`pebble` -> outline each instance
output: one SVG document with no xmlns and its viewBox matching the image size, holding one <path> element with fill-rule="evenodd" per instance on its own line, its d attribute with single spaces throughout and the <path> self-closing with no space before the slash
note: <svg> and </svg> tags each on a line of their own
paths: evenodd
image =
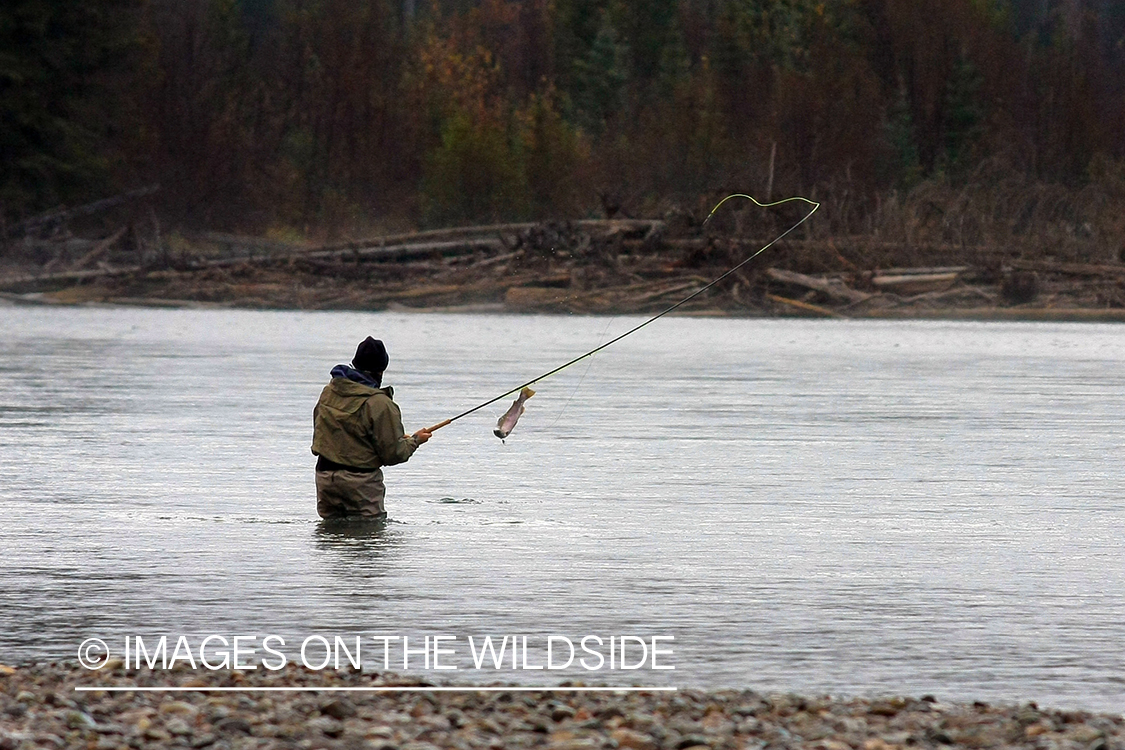
<svg viewBox="0 0 1125 750">
<path fill-rule="evenodd" d="M 70 710 L 65 713 L 65 721 L 67 728 L 76 729 L 92 728 L 96 726 L 96 722 L 90 715 L 80 711 L 74 710 Z"/>
<path fill-rule="evenodd" d="M 158 709 L 160 714 L 179 714 L 194 717 L 199 711 L 198 707 L 183 701 L 169 701 L 161 704 Z"/>
<path fill-rule="evenodd" d="M 165 724 L 165 728 L 171 735 L 180 736 L 192 735 L 192 729 L 183 719 L 177 718 L 169 719 Z"/>
<path fill-rule="evenodd" d="M 551 719 L 555 722 L 560 722 L 573 717 L 576 712 L 574 708 L 566 705 L 556 705 L 551 712 Z"/>
<path fill-rule="evenodd" d="M 655 740 L 652 736 L 639 731 L 626 728 L 619 728 L 614 730 L 610 734 L 610 738 L 616 742 L 619 748 L 627 748 L 630 750 L 655 750 L 657 744 Z"/>
<path fill-rule="evenodd" d="M 388 674 L 313 672 L 291 668 L 268 674 L 132 670 L 91 672 L 69 664 L 43 664 L 0 670 L 0 750 L 22 750 L 40 747 L 79 747 L 91 750 L 189 747 L 201 750 L 238 750 L 243 747 L 368 748 L 375 750 L 513 750 L 542 747 L 559 750 L 962 750 L 999 747 L 1032 750 L 1125 750 L 1125 721 L 1116 715 L 1054 710 L 1029 703 L 1009 706 L 890 696 L 873 699 L 764 695 L 748 690 L 699 691 L 687 688 L 673 693 L 350 693 L 346 696 L 309 693 L 177 693 L 175 697 L 141 692 L 74 692 L 75 685 L 264 686 L 327 685 L 336 686 L 421 685 L 416 679 Z"/>
<path fill-rule="evenodd" d="M 335 699 L 325 703 L 320 707 L 320 711 L 323 715 L 338 720 L 343 720 L 355 716 L 357 711 L 354 705 L 349 701 L 345 699 Z"/>
</svg>

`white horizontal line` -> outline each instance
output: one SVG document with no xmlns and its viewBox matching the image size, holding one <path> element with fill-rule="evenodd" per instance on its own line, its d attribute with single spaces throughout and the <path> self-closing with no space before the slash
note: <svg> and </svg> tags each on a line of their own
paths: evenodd
<svg viewBox="0 0 1125 750">
<path fill-rule="evenodd" d="M 525 686 L 503 687 L 490 686 L 482 687 L 398 686 L 349 687 L 345 686 L 276 686 L 248 687 L 226 686 L 200 687 L 168 686 L 76 686 L 74 691 L 91 692 L 97 691 L 104 692 L 576 692 L 676 692 L 678 687 L 609 687 L 605 686 L 589 687 L 575 687 Z"/>
</svg>

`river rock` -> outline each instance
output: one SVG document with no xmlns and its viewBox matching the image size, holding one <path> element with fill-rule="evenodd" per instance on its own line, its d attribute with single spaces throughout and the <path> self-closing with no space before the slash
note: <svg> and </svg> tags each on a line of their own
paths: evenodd
<svg viewBox="0 0 1125 750">
<path fill-rule="evenodd" d="M 628 748 L 631 750 L 655 750 L 658 746 L 656 741 L 652 736 L 642 732 L 622 727 L 614 730 L 610 734 L 611 739 L 615 741 L 620 748 Z"/>
<path fill-rule="evenodd" d="M 1119 715 L 1054 710 L 1028 704 L 1010 706 L 886 697 L 871 700 L 790 695 L 764 696 L 748 691 L 704 691 L 684 689 L 674 693 L 467 693 L 387 694 L 349 693 L 348 698 L 310 693 L 179 694 L 177 700 L 145 692 L 74 692 L 75 685 L 183 685 L 191 680 L 215 687 L 232 684 L 230 674 L 123 670 L 116 674 L 95 673 L 68 665 L 30 665 L 0 676 L 0 750 L 66 746 L 90 750 L 198 748 L 224 750 L 275 747 L 404 750 L 512 750 L 545 747 L 555 750 L 842 750 L 977 750 L 1002 747 L 1017 750 L 1125 750 L 1125 723 Z M 407 678 L 358 672 L 323 674 L 288 668 L 277 674 L 243 674 L 244 686 L 326 685 L 355 687 L 418 683 Z"/>
<path fill-rule="evenodd" d="M 319 711 L 324 715 L 341 721 L 356 715 L 357 711 L 353 703 L 347 699 L 337 698 L 322 704 Z"/>
</svg>

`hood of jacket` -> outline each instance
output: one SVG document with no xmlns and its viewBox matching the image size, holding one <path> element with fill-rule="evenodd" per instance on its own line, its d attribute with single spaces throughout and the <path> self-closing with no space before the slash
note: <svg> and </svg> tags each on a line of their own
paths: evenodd
<svg viewBox="0 0 1125 750">
<path fill-rule="evenodd" d="M 330 372 L 331 377 L 336 378 L 345 378 L 377 389 L 381 387 L 382 373 L 372 374 L 372 373 L 360 371 L 348 365 L 340 364 L 334 367 Z"/>
<path fill-rule="evenodd" d="M 335 377 L 330 381 L 329 386 L 334 394 L 344 398 L 357 398 L 363 400 L 377 393 L 381 393 L 393 398 L 393 390 L 390 386 L 383 388 L 377 388 L 342 377 Z"/>
</svg>

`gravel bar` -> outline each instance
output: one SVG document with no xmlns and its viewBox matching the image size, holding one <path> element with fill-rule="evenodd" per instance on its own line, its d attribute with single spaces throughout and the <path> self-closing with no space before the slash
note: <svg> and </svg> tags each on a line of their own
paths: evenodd
<svg viewBox="0 0 1125 750">
<path fill-rule="evenodd" d="M 1039 750 L 1125 750 L 1125 723 L 1120 716 L 1038 708 L 1035 704 L 946 703 L 930 697 L 835 698 L 761 693 L 750 690 L 699 690 L 614 692 L 480 690 L 470 684 L 466 692 L 423 690 L 388 692 L 347 690 L 297 691 L 206 691 L 213 687 L 432 688 L 436 685 L 413 678 L 369 672 L 314 672 L 291 666 L 279 671 L 175 671 L 124 670 L 118 661 L 97 672 L 66 663 L 0 668 L 0 750 L 35 748 L 82 748 L 93 750 L 124 748 L 207 748 L 213 750 L 267 748 L 404 750 L 534 748 L 581 750 L 624 748 L 635 750 L 890 750 L 900 748 L 1035 748 Z M 181 687 L 193 690 L 170 692 L 75 691 L 76 686 Z M 561 683 L 560 687 L 582 687 L 581 683 Z"/>
</svg>

